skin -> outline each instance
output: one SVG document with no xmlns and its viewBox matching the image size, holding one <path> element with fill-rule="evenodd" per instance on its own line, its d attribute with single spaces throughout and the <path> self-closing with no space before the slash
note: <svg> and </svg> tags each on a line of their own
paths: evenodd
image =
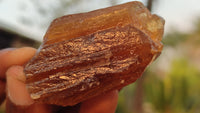
<svg viewBox="0 0 200 113">
<path fill-rule="evenodd" d="M 61 109 L 61 107 L 52 105 L 48 105 L 35 102 L 31 99 L 29 94 L 26 88 L 25 83 L 26 79 L 25 75 L 23 71 L 23 67 L 34 55 L 36 51 L 36 49 L 28 47 L 23 47 L 25 48 L 13 49 L 8 49 L 0 50 L 0 105 L 5 99 L 6 103 L 6 112 L 9 113 L 62 113 L 74 113 L 73 107 L 66 107 Z M 118 96 L 118 92 L 119 91 L 115 90 L 102 95 L 101 95 L 85 101 L 80 104 L 79 109 L 79 113 L 114 113 L 116 109 Z"/>
</svg>

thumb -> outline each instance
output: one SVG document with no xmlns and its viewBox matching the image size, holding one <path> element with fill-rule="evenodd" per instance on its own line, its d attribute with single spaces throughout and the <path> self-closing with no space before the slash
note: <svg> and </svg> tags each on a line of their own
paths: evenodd
<svg viewBox="0 0 200 113">
<path fill-rule="evenodd" d="M 17 105 L 22 105 L 22 106 L 26 105 L 30 105 L 33 104 L 33 100 L 31 99 L 27 90 L 26 91 L 25 80 L 25 76 L 23 72 L 23 67 L 19 66 L 13 66 L 9 68 L 6 73 L 7 81 L 7 95 L 10 100 Z"/>
<path fill-rule="evenodd" d="M 7 85 L 7 91 L 6 108 L 6 112 L 9 113 L 51 113 L 50 110 L 47 105 L 35 103 L 34 102 L 30 97 L 30 96 L 26 88 L 25 81 L 25 76 L 23 72 L 23 67 L 21 66 L 13 66 L 9 68 L 6 73 Z"/>
</svg>

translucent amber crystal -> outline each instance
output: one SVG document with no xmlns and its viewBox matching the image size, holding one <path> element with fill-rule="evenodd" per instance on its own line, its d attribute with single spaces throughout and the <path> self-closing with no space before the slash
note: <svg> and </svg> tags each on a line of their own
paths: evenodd
<svg viewBox="0 0 200 113">
<path fill-rule="evenodd" d="M 51 24 L 44 38 L 43 43 L 35 56 L 27 64 L 24 71 L 26 75 L 27 79 L 26 83 L 32 99 L 42 102 L 50 104 L 62 105 L 63 106 L 74 105 L 90 98 L 112 90 L 121 88 L 135 81 L 143 72 L 149 63 L 157 57 L 161 53 L 162 47 L 161 41 L 163 33 L 164 21 L 163 19 L 155 15 L 153 15 L 146 9 L 142 3 L 138 2 L 130 2 L 125 4 L 115 6 L 86 13 L 77 14 L 64 16 L 54 20 Z"/>
</svg>

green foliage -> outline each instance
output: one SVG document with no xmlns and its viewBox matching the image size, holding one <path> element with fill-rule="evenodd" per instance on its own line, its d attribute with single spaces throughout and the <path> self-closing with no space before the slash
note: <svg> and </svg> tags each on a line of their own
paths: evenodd
<svg viewBox="0 0 200 113">
<path fill-rule="evenodd" d="M 196 113 L 193 111 L 198 111 L 200 110 L 199 105 L 200 107 L 200 81 L 199 83 L 200 76 L 200 72 L 195 67 L 190 65 L 188 61 L 188 60 L 179 58 L 181 59 L 175 59 L 172 63 L 171 69 L 170 70 L 167 74 L 165 79 L 161 79 L 153 73 L 149 72 L 145 82 L 145 87 L 146 101 L 152 103 L 155 109 L 161 113 Z"/>
<path fill-rule="evenodd" d="M 152 72 L 148 71 L 144 84 L 145 88 L 144 91 L 145 89 L 145 100 L 148 102 L 152 103 L 156 110 L 161 111 L 165 109 L 165 104 L 166 104 L 164 96 L 164 84 L 159 78 L 155 76 Z"/>
<path fill-rule="evenodd" d="M 184 59 L 177 59 L 172 62 L 172 68 L 168 75 L 171 79 L 171 83 L 173 86 L 171 92 L 172 97 L 173 101 L 172 105 L 175 106 L 175 105 L 179 105 L 178 107 L 182 108 L 186 111 L 192 110 L 191 109 L 193 105 L 198 104 L 198 102 L 200 99 L 199 94 L 200 96 L 200 87 L 197 86 L 200 86 L 199 80 L 200 78 L 200 73 L 195 67 L 190 64 L 189 64 L 188 60 Z M 177 95 L 174 95 L 175 93 Z M 173 92 L 174 94 L 172 94 Z M 176 82 L 173 82 L 174 81 Z"/>
<path fill-rule="evenodd" d="M 167 34 L 162 41 L 165 46 L 172 46 L 173 47 L 187 40 L 189 35 L 188 34 L 184 34 L 180 32 L 176 31 L 173 32 L 168 34 Z"/>
<path fill-rule="evenodd" d="M 131 112 L 133 108 L 132 104 L 133 105 L 132 101 L 133 102 L 134 91 L 135 89 L 135 84 L 131 84 L 127 86 L 120 91 L 118 100 L 118 104 L 117 109 L 115 113 L 133 113 Z"/>
</svg>

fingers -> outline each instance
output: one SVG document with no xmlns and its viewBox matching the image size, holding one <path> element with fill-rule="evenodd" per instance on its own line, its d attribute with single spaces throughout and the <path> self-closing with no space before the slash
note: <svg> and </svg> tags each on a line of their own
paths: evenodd
<svg viewBox="0 0 200 113">
<path fill-rule="evenodd" d="M 0 50 L 0 104 L 4 101 L 5 97 L 5 80 L 6 82 L 5 77 L 6 79 L 5 74 L 5 73 L 8 67 L 12 66 L 13 65 L 22 65 L 26 62 L 31 58 L 32 58 L 36 51 L 34 48 L 26 47 L 18 49 L 11 48 L 2 50 Z"/>
<path fill-rule="evenodd" d="M 9 99 L 8 97 L 6 104 L 6 113 L 54 113 L 52 110 L 51 106 L 50 106 L 43 104 L 35 104 L 37 103 L 27 106 L 22 106 L 16 105 L 9 100 Z"/>
<path fill-rule="evenodd" d="M 42 104 L 37 104 L 32 102 L 34 101 L 30 98 L 25 86 L 24 81 L 25 81 L 25 77 L 23 71 L 23 67 L 19 66 L 12 66 L 15 65 L 23 65 L 29 60 L 32 58 L 36 51 L 35 49 L 27 47 L 23 47 L 25 48 L 16 49 L 14 50 L 4 51 L 0 53 L 0 63 L 1 61 L 0 68 L 0 78 L 5 79 L 5 72 L 6 72 L 7 86 L 7 90 L 6 109 L 7 113 L 51 113 L 51 108 L 50 110 L 49 106 Z"/>
<path fill-rule="evenodd" d="M 80 110 L 80 113 L 115 113 L 115 112 L 117 105 L 118 96 L 118 92 L 119 91 L 116 90 L 112 91 L 103 95 L 101 95 L 86 101 L 82 103 Z"/>
<path fill-rule="evenodd" d="M 0 105 L 1 105 L 5 98 L 5 81 L 4 80 L 0 80 Z"/>
<path fill-rule="evenodd" d="M 28 47 L 24 47 L 22 48 L 16 49 L 12 49 L 0 51 L 0 63 L 1 61 L 0 66 L 0 79 L 5 79 L 5 73 L 8 67 L 9 67 L 13 65 L 24 65 L 26 62 L 32 58 L 36 51 L 36 49 Z"/>
<path fill-rule="evenodd" d="M 51 113 L 51 107 L 44 104 L 34 103 L 35 102 L 31 99 L 29 94 L 26 88 L 25 83 L 25 76 L 23 72 L 23 67 L 21 66 L 13 66 L 9 68 L 6 73 L 7 85 L 7 93 L 6 112 L 9 113 Z"/>
<path fill-rule="evenodd" d="M 5 98 L 5 94 L 6 96 L 5 91 L 5 83 L 6 85 L 5 80 L 6 82 L 5 77 L 4 73 L 1 74 L 1 72 L 4 70 L 1 68 L 3 64 L 1 61 L 1 60 L 2 56 L 4 56 L 9 52 L 13 50 L 13 48 L 7 48 L 9 49 L 4 49 L 0 51 L 0 62 L 1 62 L 0 65 L 0 105 L 1 105 Z"/>
<path fill-rule="evenodd" d="M 3 65 L 4 61 L 4 60 L 8 53 L 14 50 L 12 47 L 12 49 L 10 48 L 8 49 L 6 49 L 0 50 L 0 63 L 1 61 L 0 66 L 0 80 L 4 80 L 5 78 L 5 74 L 4 63 Z"/>
<path fill-rule="evenodd" d="M 14 66 L 10 67 L 6 73 L 7 79 L 7 94 L 11 101 L 17 105 L 23 105 L 21 106 L 33 104 L 33 100 L 31 99 L 29 94 L 27 90 L 26 91 L 25 80 L 25 76 L 23 72 L 23 67 L 19 66 Z"/>
</svg>

